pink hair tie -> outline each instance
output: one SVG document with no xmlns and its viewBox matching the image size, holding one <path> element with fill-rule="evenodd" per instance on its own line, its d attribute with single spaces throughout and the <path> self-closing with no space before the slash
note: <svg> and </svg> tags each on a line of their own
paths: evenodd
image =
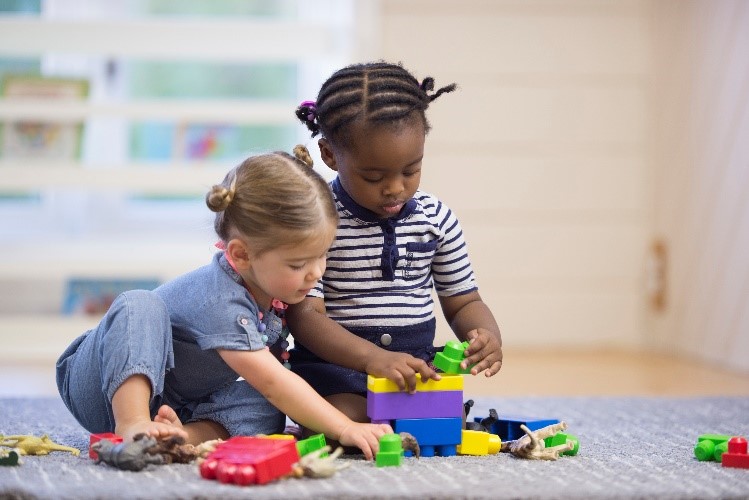
<svg viewBox="0 0 749 500">
<path fill-rule="evenodd" d="M 225 242 L 221 241 L 219 241 L 215 243 L 215 247 L 220 250 L 226 250 L 226 246 Z"/>
</svg>

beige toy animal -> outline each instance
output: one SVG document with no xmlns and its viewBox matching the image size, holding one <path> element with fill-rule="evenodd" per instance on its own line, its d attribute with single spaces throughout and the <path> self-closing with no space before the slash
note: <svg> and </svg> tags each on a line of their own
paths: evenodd
<svg viewBox="0 0 749 500">
<path fill-rule="evenodd" d="M 547 448 L 545 446 L 544 439 L 565 430 L 568 425 L 564 422 L 560 422 L 531 432 L 524 424 L 519 425 L 526 435 L 516 440 L 501 443 L 501 452 L 508 452 L 519 458 L 538 460 L 555 460 L 559 458 L 560 454 L 573 448 L 574 444 L 570 442 L 565 444 Z"/>
<path fill-rule="evenodd" d="M 0 446 L 5 446 L 17 449 L 20 455 L 47 455 L 53 451 L 66 451 L 71 453 L 75 456 L 80 455 L 80 450 L 55 443 L 46 435 L 39 437 L 31 435 L 16 435 L 6 436 L 0 435 Z"/>
</svg>

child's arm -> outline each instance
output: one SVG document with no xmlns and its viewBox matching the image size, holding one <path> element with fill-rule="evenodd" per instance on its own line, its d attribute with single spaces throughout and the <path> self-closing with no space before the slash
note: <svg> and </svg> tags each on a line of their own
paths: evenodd
<svg viewBox="0 0 749 500">
<path fill-rule="evenodd" d="M 379 377 L 385 377 L 395 382 L 401 390 L 415 391 L 417 382 L 416 373 L 420 374 L 423 380 L 431 379 L 439 380 L 440 376 L 424 361 L 406 353 L 388 351 L 353 334 L 327 316 L 323 298 L 307 297 L 301 303 L 289 306 L 286 317 L 293 337 L 317 355 L 329 362 Z"/>
<path fill-rule="evenodd" d="M 440 302 L 447 321 L 458 338 L 462 341 L 468 340 L 470 344 L 465 353 L 467 358 L 461 363 L 462 369 L 475 363 L 471 371 L 474 376 L 484 370 L 487 377 L 495 375 L 501 369 L 503 356 L 500 330 L 493 315 L 481 298 L 478 292 L 474 291 L 467 294 L 452 296 L 440 297 Z"/>
<path fill-rule="evenodd" d="M 379 436 L 393 432 L 391 426 L 384 424 L 366 424 L 354 422 L 330 404 L 302 379 L 286 368 L 266 349 L 254 351 L 218 350 L 219 354 L 226 363 L 264 396 L 272 404 L 282 412 L 309 429 L 320 432 L 344 445 L 359 447 L 367 459 L 372 459 L 379 448 Z"/>
</svg>

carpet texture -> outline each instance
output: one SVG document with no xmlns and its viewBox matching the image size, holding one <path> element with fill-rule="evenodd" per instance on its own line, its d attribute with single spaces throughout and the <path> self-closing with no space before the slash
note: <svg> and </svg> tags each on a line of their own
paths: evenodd
<svg viewBox="0 0 749 500">
<path fill-rule="evenodd" d="M 0 434 L 49 434 L 54 441 L 82 449 L 80 457 L 58 452 L 42 457 L 25 457 L 21 467 L 0 467 L 0 498 L 172 498 L 176 499 L 233 498 L 281 499 L 319 497 L 360 499 L 377 498 L 461 499 L 469 498 L 749 498 L 749 470 L 724 468 L 715 462 L 697 462 L 692 451 L 698 435 L 706 433 L 749 435 L 749 398 L 705 398 L 683 399 L 645 398 L 477 398 L 471 416 L 487 416 L 489 408 L 496 408 L 500 413 L 566 420 L 569 432 L 580 439 L 580 453 L 574 457 L 564 457 L 554 462 L 520 460 L 506 454 L 481 457 L 407 458 L 401 467 L 376 468 L 374 464 L 355 457 L 346 459 L 352 465 L 329 479 L 288 479 L 262 486 L 239 487 L 201 479 L 194 465 L 153 466 L 141 472 L 126 472 L 95 464 L 87 457 L 88 433 L 77 424 L 59 400 L 52 398 L 32 399 L 0 399 Z"/>
</svg>

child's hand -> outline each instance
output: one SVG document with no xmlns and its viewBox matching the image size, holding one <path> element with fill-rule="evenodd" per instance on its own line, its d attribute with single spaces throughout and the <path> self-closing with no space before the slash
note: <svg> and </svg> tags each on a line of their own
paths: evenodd
<svg viewBox="0 0 749 500">
<path fill-rule="evenodd" d="M 502 365 L 503 354 L 501 344 L 497 336 L 488 330 L 482 328 L 478 328 L 467 333 L 466 337 L 469 341 L 469 346 L 465 352 L 466 357 L 460 367 L 464 369 L 468 366 L 475 363 L 475 366 L 471 368 L 471 374 L 476 375 L 485 369 L 485 376 L 490 377 L 498 373 Z"/>
<path fill-rule="evenodd" d="M 421 374 L 421 378 L 424 382 L 429 379 L 440 380 L 440 375 L 431 368 L 425 361 L 405 353 L 387 351 L 383 350 L 371 358 L 365 367 L 366 372 L 371 375 L 378 377 L 384 377 L 389 379 L 396 383 L 400 390 L 406 390 L 410 393 L 415 393 L 417 381 L 416 373 Z"/>
<path fill-rule="evenodd" d="M 379 439 L 382 435 L 394 433 L 391 426 L 387 424 L 369 424 L 352 422 L 351 425 L 344 428 L 338 440 L 343 446 L 355 446 L 360 448 L 367 460 L 372 460 L 379 450 Z"/>
</svg>

